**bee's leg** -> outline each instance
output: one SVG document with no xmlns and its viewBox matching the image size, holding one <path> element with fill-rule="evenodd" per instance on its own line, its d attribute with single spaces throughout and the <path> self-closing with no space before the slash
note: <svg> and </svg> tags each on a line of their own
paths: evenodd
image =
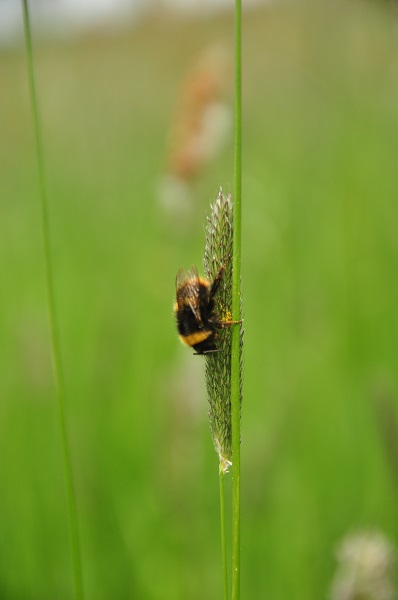
<svg viewBox="0 0 398 600">
<path fill-rule="evenodd" d="M 220 349 L 209 349 L 211 350 L 206 350 L 202 352 L 196 352 L 192 354 L 194 355 L 205 355 L 219 352 L 223 351 Z"/>
<path fill-rule="evenodd" d="M 225 258 L 224 264 L 222 264 L 214 280 L 210 289 L 210 299 L 211 301 L 214 297 L 218 289 L 225 270 L 225 266 L 232 256 L 228 255 Z"/>
<path fill-rule="evenodd" d="M 231 326 L 235 324 L 240 324 L 244 321 L 242 319 L 240 320 L 235 320 L 219 321 L 213 322 L 213 324 L 216 328 L 221 329 L 223 329 Z"/>
<path fill-rule="evenodd" d="M 211 286 L 210 291 L 209 297 L 211 301 L 213 299 L 218 289 L 225 269 L 225 265 L 222 265 L 219 270 Z"/>
</svg>

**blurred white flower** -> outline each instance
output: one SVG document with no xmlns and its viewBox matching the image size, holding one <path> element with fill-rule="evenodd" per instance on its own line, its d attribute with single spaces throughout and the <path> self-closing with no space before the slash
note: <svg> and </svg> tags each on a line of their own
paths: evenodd
<svg viewBox="0 0 398 600">
<path fill-rule="evenodd" d="M 396 558 L 396 549 L 383 533 L 378 531 L 360 531 L 346 535 L 337 550 L 338 567 L 332 584 L 330 596 L 331 600 L 397 600 L 397 595 L 394 587 L 393 576 Z"/>
</svg>

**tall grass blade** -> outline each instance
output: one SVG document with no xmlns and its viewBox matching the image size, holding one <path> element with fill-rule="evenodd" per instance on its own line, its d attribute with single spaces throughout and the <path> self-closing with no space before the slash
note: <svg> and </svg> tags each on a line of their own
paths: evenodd
<svg viewBox="0 0 398 600">
<path fill-rule="evenodd" d="M 241 415 L 242 371 L 241 367 L 242 355 L 242 329 L 235 326 L 232 330 L 231 383 L 232 446 L 232 474 L 233 478 L 232 489 L 232 600 L 239 600 L 240 596 L 240 455 L 241 432 L 240 421 Z M 232 299 L 232 320 L 241 320 L 241 228 L 242 166 L 242 90 L 241 67 L 241 0 L 235 0 L 235 96 L 234 119 L 234 182 L 235 186 L 234 197 L 233 264 Z"/>
<path fill-rule="evenodd" d="M 83 600 L 84 596 L 83 589 L 79 539 L 78 532 L 76 503 L 65 415 L 65 399 L 62 363 L 59 336 L 57 326 L 56 304 L 54 290 L 52 259 L 51 255 L 50 232 L 47 195 L 46 191 L 43 148 L 41 134 L 41 128 L 35 80 L 30 20 L 28 0 L 22 0 L 26 52 L 27 60 L 27 68 L 36 152 L 41 213 L 41 221 L 44 262 L 49 324 L 51 339 L 51 352 L 58 408 L 58 415 L 62 447 L 70 528 L 72 557 L 75 591 L 75 599 Z"/>
</svg>

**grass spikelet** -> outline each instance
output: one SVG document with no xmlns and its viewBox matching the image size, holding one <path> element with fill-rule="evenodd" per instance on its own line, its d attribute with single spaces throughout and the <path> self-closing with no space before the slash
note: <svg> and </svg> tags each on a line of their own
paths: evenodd
<svg viewBox="0 0 398 600">
<path fill-rule="evenodd" d="M 231 388 L 231 344 L 232 330 L 230 326 L 219 330 L 217 342 L 218 351 L 205 356 L 205 375 L 209 406 L 209 414 L 210 428 L 214 444 L 220 463 L 220 471 L 226 473 L 232 462 Z M 216 309 L 221 321 L 231 320 L 232 306 L 233 233 L 234 207 L 231 195 L 225 196 L 221 188 L 216 200 L 212 203 L 206 226 L 206 240 L 204 258 L 204 268 L 205 274 L 209 281 L 213 281 L 222 265 L 225 269 L 221 283 L 216 295 Z M 240 324 L 241 330 L 241 351 L 243 339 L 243 330 Z"/>
</svg>

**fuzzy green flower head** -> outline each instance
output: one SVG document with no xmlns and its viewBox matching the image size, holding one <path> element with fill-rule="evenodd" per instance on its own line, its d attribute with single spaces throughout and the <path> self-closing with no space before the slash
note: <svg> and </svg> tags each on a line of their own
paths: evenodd
<svg viewBox="0 0 398 600">
<path fill-rule="evenodd" d="M 227 472 L 232 460 L 231 390 L 231 343 L 232 331 L 230 326 L 219 328 L 217 335 L 217 352 L 210 353 L 205 356 L 206 366 L 206 384 L 208 397 L 210 428 L 215 448 L 220 460 L 220 471 Z M 225 196 L 220 188 L 217 198 L 211 205 L 206 227 L 206 240 L 204 258 L 204 270 L 208 281 L 213 281 L 223 267 L 223 274 L 215 298 L 215 307 L 219 320 L 227 324 L 231 321 L 232 309 L 232 276 L 233 254 L 233 203 L 231 195 Z M 241 323 L 232 326 L 241 328 L 241 337 L 240 352 L 242 358 L 243 332 Z"/>
</svg>

